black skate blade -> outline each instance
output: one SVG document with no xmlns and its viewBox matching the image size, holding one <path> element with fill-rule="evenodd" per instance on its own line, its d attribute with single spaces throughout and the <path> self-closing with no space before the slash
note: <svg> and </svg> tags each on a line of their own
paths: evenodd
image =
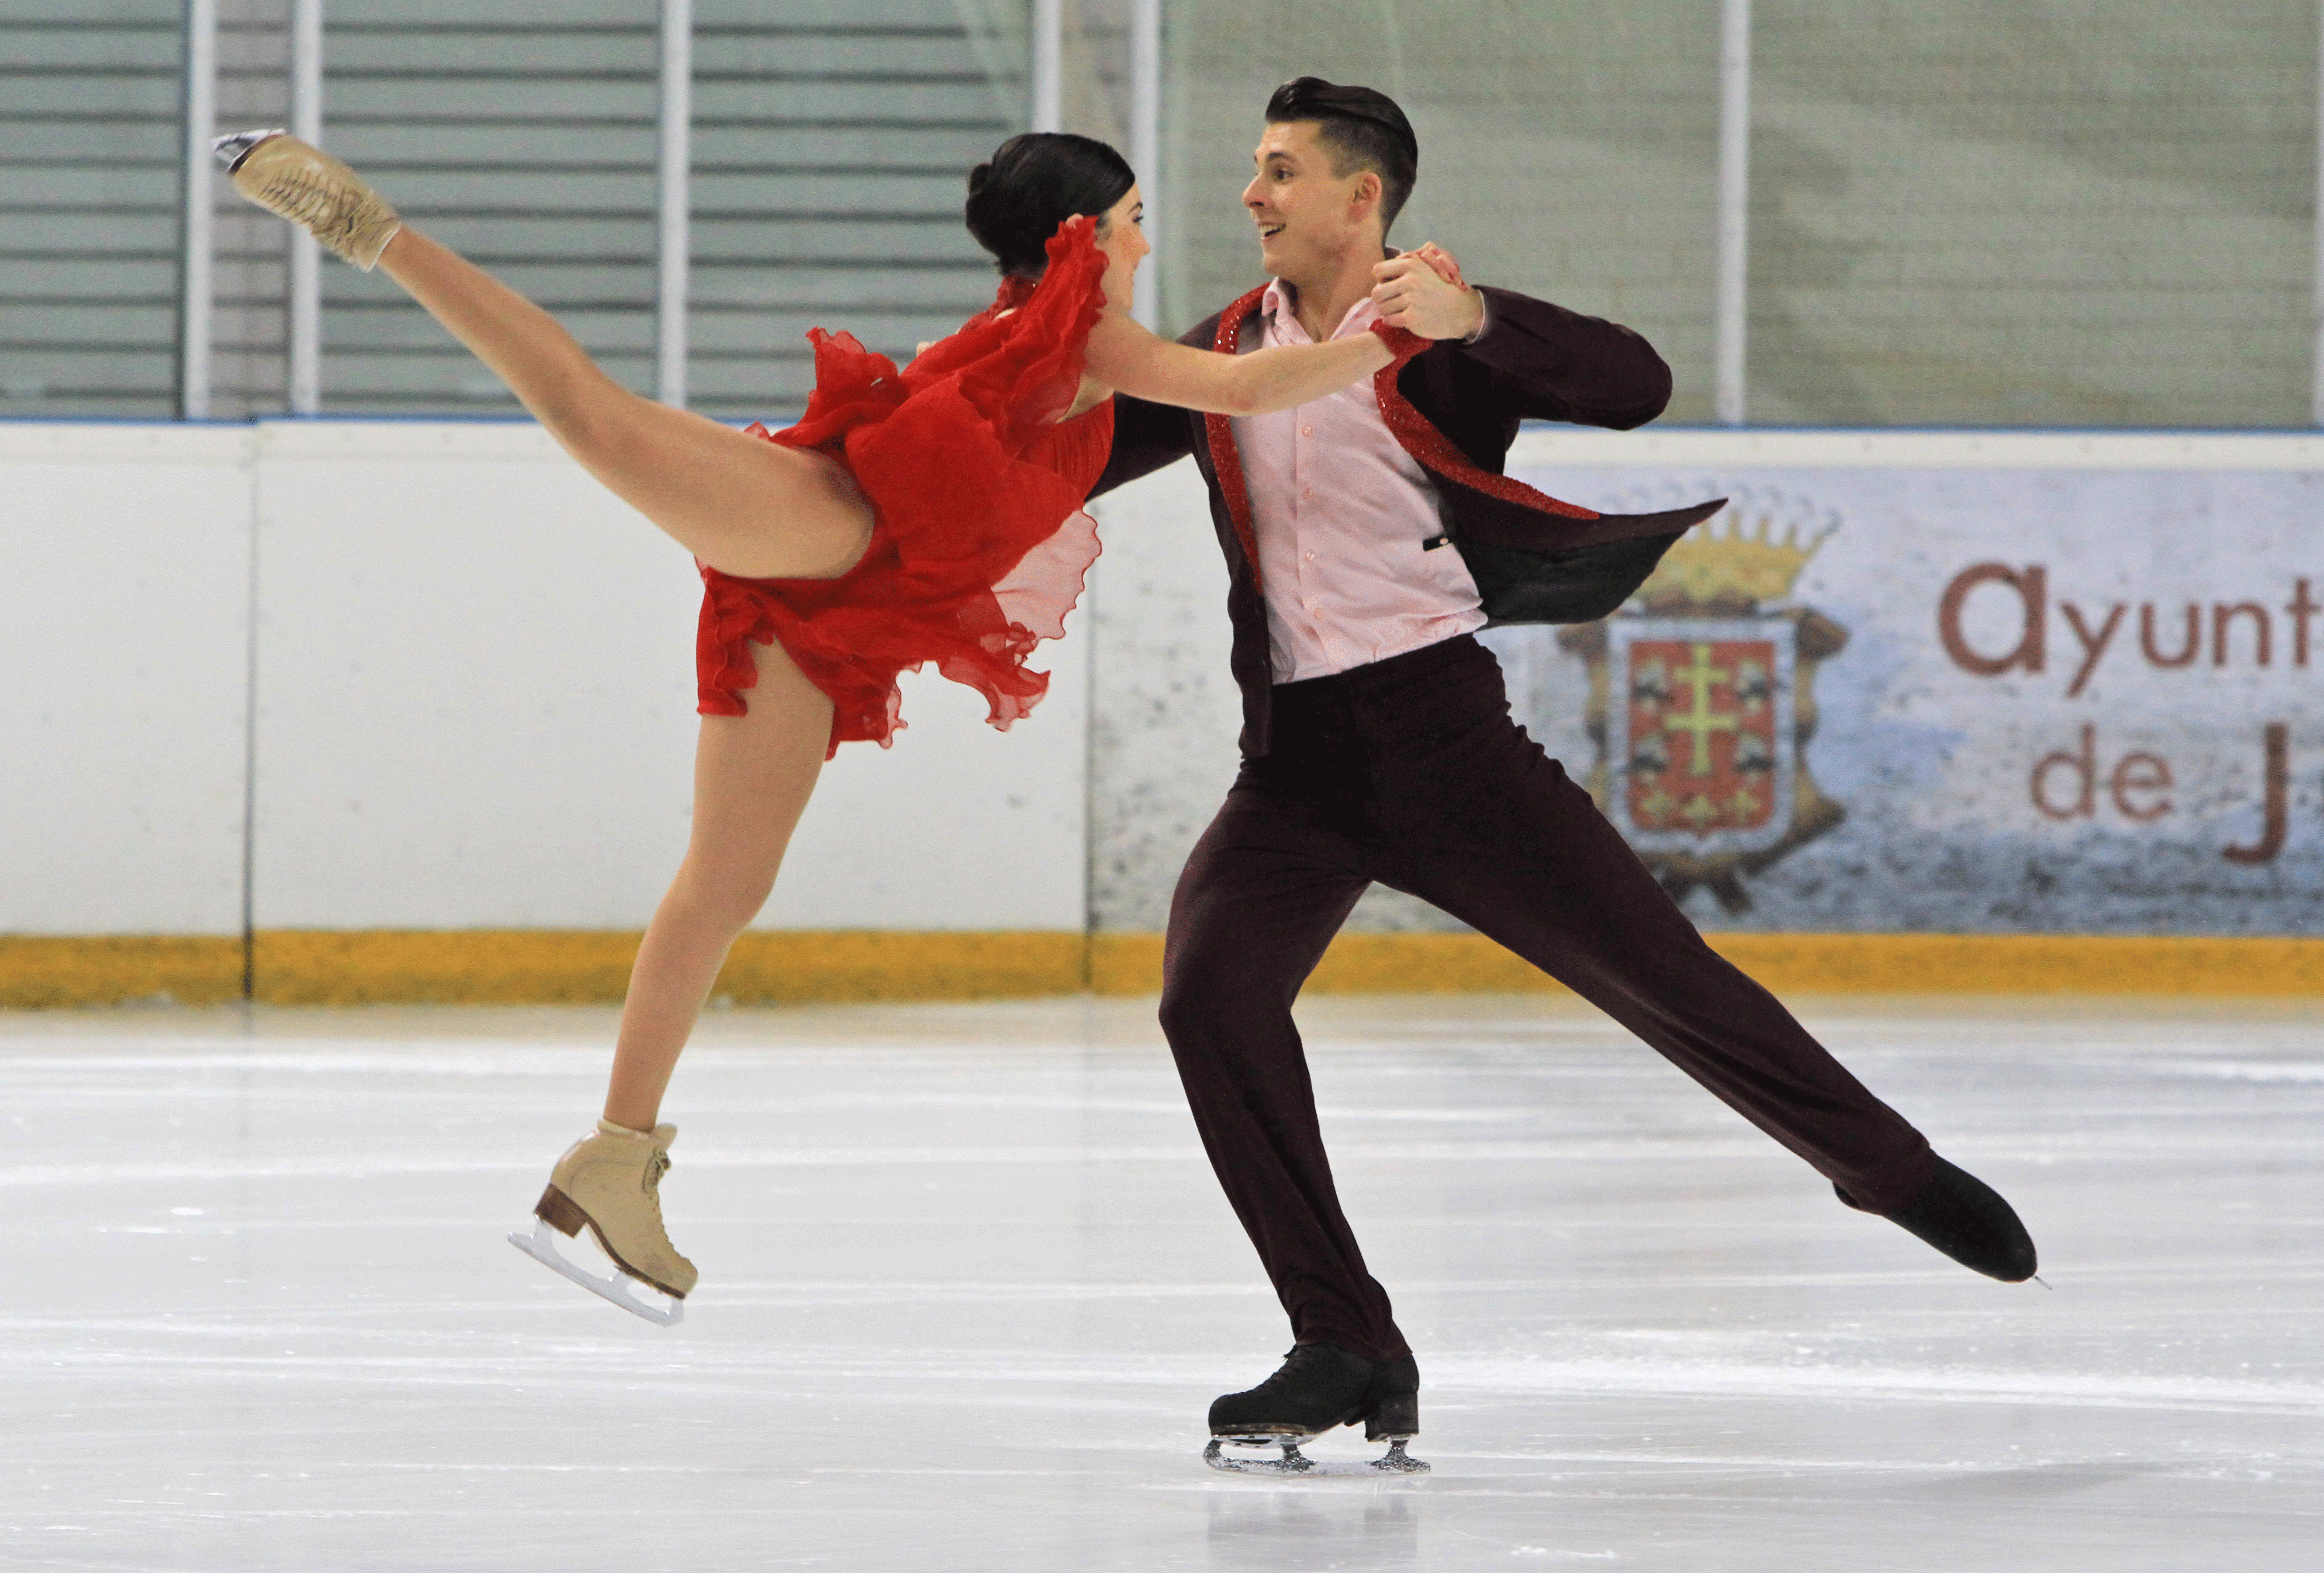
<svg viewBox="0 0 2324 1573">
<path fill-rule="evenodd" d="M 1391 1439 L 1387 1455 L 1370 1462 L 1318 1461 L 1307 1457 L 1298 1450 L 1301 1439 L 1276 1439 L 1213 1437 L 1205 1448 L 1203 1460 L 1213 1468 L 1224 1472 L 1288 1476 L 1375 1476 L 1380 1475 L 1414 1475 L 1430 1473 L 1430 1464 L 1406 1457 L 1403 1439 Z M 1224 1450 L 1229 1442 L 1242 1447 L 1273 1447 L 1280 1448 L 1281 1458 L 1257 1457 L 1227 1454 Z"/>
</svg>

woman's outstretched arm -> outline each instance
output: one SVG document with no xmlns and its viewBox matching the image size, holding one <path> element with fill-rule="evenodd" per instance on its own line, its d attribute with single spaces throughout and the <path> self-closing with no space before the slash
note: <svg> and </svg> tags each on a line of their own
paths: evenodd
<svg viewBox="0 0 2324 1573">
<path fill-rule="evenodd" d="M 1391 364 L 1394 356 L 1379 336 L 1370 332 L 1321 344 L 1272 347 L 1242 356 L 1192 348 L 1155 336 L 1119 309 L 1109 308 L 1090 333 L 1085 365 L 1089 377 L 1131 397 L 1204 412 L 1240 416 L 1261 414 L 1298 406 L 1331 393 Z"/>
</svg>

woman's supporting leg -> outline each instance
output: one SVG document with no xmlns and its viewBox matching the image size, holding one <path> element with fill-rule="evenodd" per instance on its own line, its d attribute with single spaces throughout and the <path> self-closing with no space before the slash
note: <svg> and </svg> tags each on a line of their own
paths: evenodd
<svg viewBox="0 0 2324 1573">
<path fill-rule="evenodd" d="M 635 962 L 621 1026 L 604 1117 L 641 1132 L 655 1125 L 664 1089 L 731 945 L 766 902 L 788 841 L 816 781 L 827 748 L 833 706 L 777 645 L 753 646 L 759 676 L 745 717 L 704 717 L 697 748 L 691 840 L 680 870 L 652 919 Z"/>
<path fill-rule="evenodd" d="M 704 417 L 641 397 L 610 379 L 549 312 L 407 224 L 386 245 L 377 264 L 506 383 L 522 403 L 584 467 L 707 565 L 746 578 L 834 578 L 861 558 L 872 530 L 871 508 L 846 467 L 819 454 L 776 446 Z"/>
</svg>

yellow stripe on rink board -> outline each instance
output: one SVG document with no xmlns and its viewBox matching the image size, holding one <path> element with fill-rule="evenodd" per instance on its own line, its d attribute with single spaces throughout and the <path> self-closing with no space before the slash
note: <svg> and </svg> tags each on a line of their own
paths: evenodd
<svg viewBox="0 0 2324 1573">
<path fill-rule="evenodd" d="M 635 932 L 561 930 L 352 931 L 260 931 L 254 952 L 254 997 L 270 1004 L 330 1005 L 379 1003 L 542 1004 L 619 1003 L 641 936 Z M 1022 997 L 1079 992 L 1084 985 L 1084 940 L 1078 933 L 1047 931 L 748 931 L 736 941 L 712 995 L 737 1005 Z"/>
<path fill-rule="evenodd" d="M 51 1008 L 101 1004 L 213 1004 L 240 1000 L 244 987 L 244 946 L 241 937 L 126 936 L 59 937 L 0 935 L 0 1008 Z"/>
<path fill-rule="evenodd" d="M 1712 947 L 1765 985 L 1779 993 L 2109 994 L 2181 995 L 2324 995 L 2324 939 L 2193 937 L 1715 933 L 1706 936 Z M 1319 993 L 1564 992 L 1561 985 L 1489 939 L 1468 934 L 1343 933 L 1335 939 L 1306 987 Z M 1100 994 L 1147 995 L 1160 988 L 1162 944 L 1158 935 L 1130 934 L 1094 937 L 1089 967 L 1093 988 Z"/>
<path fill-rule="evenodd" d="M 1715 948 L 1776 993 L 2107 994 L 2159 995 L 2324 995 L 2324 938 L 1711 934 Z M 737 1004 L 960 1000 L 1071 994 L 1149 995 L 1160 989 L 1162 945 L 1159 935 L 951 931 L 750 931 L 738 941 L 713 994 Z M 622 997 L 640 937 L 635 932 L 566 930 L 267 930 L 255 935 L 251 957 L 257 999 L 278 1005 L 615 1003 Z M 244 948 L 239 938 L 0 936 L 0 1008 L 232 1002 L 242 995 Z M 1335 940 L 1308 986 L 1316 993 L 1563 992 L 1557 984 L 1478 935 L 1349 933 Z"/>
</svg>

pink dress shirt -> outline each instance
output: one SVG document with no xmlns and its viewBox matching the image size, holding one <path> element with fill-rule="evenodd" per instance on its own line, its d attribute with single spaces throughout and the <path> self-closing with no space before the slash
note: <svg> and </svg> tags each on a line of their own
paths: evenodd
<svg viewBox="0 0 2324 1573">
<path fill-rule="evenodd" d="M 1272 677 L 1278 683 L 1324 676 L 1409 652 L 1482 627 L 1487 622 L 1474 582 L 1457 550 L 1423 546 L 1443 532 L 1437 488 L 1383 421 L 1371 380 L 1366 378 L 1296 409 L 1234 420 L 1231 424 L 1248 481 L 1268 621 Z M 1279 281 L 1269 285 L 1262 298 L 1258 344 L 1246 328 L 1243 349 L 1312 342 Z M 1367 332 L 1379 313 L 1369 296 L 1350 309 L 1333 336 L 1336 339 Z"/>
</svg>

